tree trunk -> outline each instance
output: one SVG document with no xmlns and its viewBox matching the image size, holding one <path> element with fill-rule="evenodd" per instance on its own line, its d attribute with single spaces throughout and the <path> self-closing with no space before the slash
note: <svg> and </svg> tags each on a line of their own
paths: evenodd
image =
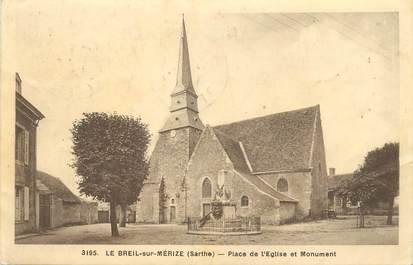
<svg viewBox="0 0 413 265">
<path fill-rule="evenodd" d="M 364 208 L 362 204 L 360 204 L 360 206 L 358 210 L 359 210 L 359 220 L 360 218 L 359 224 L 359 228 L 364 228 Z"/>
<path fill-rule="evenodd" d="M 387 225 L 391 225 L 393 224 L 392 221 L 393 213 L 394 201 L 394 197 L 392 197 L 389 202 L 389 206 L 387 214 Z"/>
<path fill-rule="evenodd" d="M 122 203 L 120 206 L 121 211 L 120 212 L 120 221 L 119 226 L 122 227 L 126 227 L 127 208 L 127 205 Z"/>
<path fill-rule="evenodd" d="M 110 213 L 111 231 L 112 237 L 118 237 L 119 235 L 117 224 L 116 215 L 116 202 L 112 199 L 110 202 Z"/>
</svg>

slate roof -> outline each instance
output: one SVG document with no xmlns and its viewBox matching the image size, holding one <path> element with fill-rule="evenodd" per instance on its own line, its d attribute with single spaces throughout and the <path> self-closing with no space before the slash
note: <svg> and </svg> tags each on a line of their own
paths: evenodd
<svg viewBox="0 0 413 265">
<path fill-rule="evenodd" d="M 349 173 L 347 174 L 343 174 L 333 175 L 328 177 L 328 188 L 329 190 L 333 190 L 339 187 L 341 184 L 342 183 L 349 180 L 353 177 L 353 173 Z"/>
<path fill-rule="evenodd" d="M 231 159 L 234 158 L 234 164 L 244 168 L 246 166 L 239 162 L 239 157 L 243 157 L 240 147 L 235 145 L 235 143 L 242 142 L 247 156 L 252 168 L 253 172 L 274 171 L 305 169 L 309 168 L 315 121 L 320 107 L 316 106 L 285 112 L 265 116 L 232 123 L 213 127 L 214 131 L 228 153 Z"/>
<path fill-rule="evenodd" d="M 72 203 L 81 203 L 80 199 L 69 190 L 64 184 L 61 180 L 44 172 L 40 171 L 37 171 L 36 178 L 41 181 L 41 183 L 47 187 L 54 194 L 65 202 Z"/>
<path fill-rule="evenodd" d="M 244 172 L 248 172 L 249 170 L 248 166 L 245 159 L 241 148 L 239 142 L 236 141 L 230 138 L 230 136 L 226 135 L 220 131 L 216 129 L 215 130 L 213 129 L 216 136 L 233 164 L 235 169 Z"/>
<path fill-rule="evenodd" d="M 236 172 L 244 178 L 262 192 L 272 197 L 284 202 L 298 202 L 298 201 L 284 193 L 278 192 L 272 187 L 268 184 L 263 181 L 260 177 L 253 175 L 250 171 L 241 148 L 240 143 L 234 140 L 229 136 L 223 133 L 217 129 L 212 129 L 217 137 L 223 148 L 234 166 Z"/>
</svg>

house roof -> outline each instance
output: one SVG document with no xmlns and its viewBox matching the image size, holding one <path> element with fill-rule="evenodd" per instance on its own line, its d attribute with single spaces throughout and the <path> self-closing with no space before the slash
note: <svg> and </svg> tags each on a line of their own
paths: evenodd
<svg viewBox="0 0 413 265">
<path fill-rule="evenodd" d="M 32 115 L 34 119 L 39 120 L 40 120 L 46 117 L 33 105 L 19 93 L 17 92 L 15 93 L 16 97 L 16 104 L 17 106 L 21 106 L 23 109 L 23 111 L 27 112 L 31 117 Z"/>
<path fill-rule="evenodd" d="M 265 116 L 232 123 L 213 127 L 214 131 L 226 150 L 232 161 L 240 167 L 246 167 L 241 163 L 239 163 L 240 157 L 244 157 L 240 147 L 236 147 L 236 143 L 242 142 L 247 156 L 253 172 L 291 170 L 304 169 L 309 168 L 315 123 L 320 106 L 316 106 L 285 112 Z"/>
<path fill-rule="evenodd" d="M 74 203 L 81 203 L 80 199 L 69 190 L 61 180 L 44 172 L 40 171 L 37 171 L 36 177 L 44 185 L 54 194 L 65 202 Z"/>
<path fill-rule="evenodd" d="M 353 173 L 347 173 L 349 174 L 345 174 L 333 175 L 328 177 L 328 188 L 329 190 L 333 190 L 337 188 L 345 181 L 349 180 L 353 177 Z"/>
<path fill-rule="evenodd" d="M 39 192 L 39 193 L 44 194 L 48 194 L 53 193 L 38 179 L 36 179 L 36 187 Z"/>
<path fill-rule="evenodd" d="M 391 163 L 387 163 L 382 165 L 378 167 L 370 173 L 374 176 L 378 177 L 390 174 L 394 174 L 398 172 L 399 166 L 398 162 L 393 162 Z M 355 175 L 352 173 L 346 173 L 348 174 L 343 174 L 333 175 L 328 177 L 328 189 L 331 190 L 338 188 L 340 185 L 346 181 L 349 181 Z"/>
</svg>

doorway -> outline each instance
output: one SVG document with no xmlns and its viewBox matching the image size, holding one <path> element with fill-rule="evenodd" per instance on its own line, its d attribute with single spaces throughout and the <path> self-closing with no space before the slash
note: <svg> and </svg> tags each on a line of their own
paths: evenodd
<svg viewBox="0 0 413 265">
<path fill-rule="evenodd" d="M 110 212 L 106 210 L 106 211 L 101 210 L 99 211 L 98 212 L 98 222 L 101 223 L 110 223 L 109 213 Z"/>
<path fill-rule="evenodd" d="M 50 209 L 50 204 L 51 196 L 48 194 L 44 195 L 40 195 L 39 198 L 39 223 L 40 229 L 45 229 L 50 228 L 50 216 L 51 218 Z"/>
<path fill-rule="evenodd" d="M 175 222 L 176 218 L 176 207 L 174 206 L 170 206 L 170 222 Z"/>
</svg>

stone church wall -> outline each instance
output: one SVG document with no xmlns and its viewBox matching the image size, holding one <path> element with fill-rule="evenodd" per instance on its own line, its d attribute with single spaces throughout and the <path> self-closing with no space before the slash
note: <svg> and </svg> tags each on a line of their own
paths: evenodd
<svg viewBox="0 0 413 265">
<path fill-rule="evenodd" d="M 140 200 L 137 202 L 136 217 L 137 222 L 146 223 L 159 223 L 159 205 L 158 207 L 159 199 L 159 192 L 158 194 L 159 184 L 154 184 L 149 183 L 144 185 L 140 195 Z"/>
<path fill-rule="evenodd" d="M 280 205 L 280 224 L 290 223 L 296 221 L 296 205 L 298 204 L 291 202 L 281 202 Z"/>
<path fill-rule="evenodd" d="M 272 186 L 276 191 L 278 181 L 283 178 L 288 181 L 288 190 L 286 193 L 298 201 L 296 211 L 297 217 L 296 215 L 297 220 L 302 219 L 310 214 L 311 204 L 311 194 L 312 190 L 311 181 L 311 177 L 310 172 L 294 172 L 290 173 L 276 173 L 261 175 L 258 176 Z"/>
<path fill-rule="evenodd" d="M 311 207 L 313 216 L 318 217 L 321 215 L 321 211 L 328 208 L 328 200 L 327 195 L 328 191 L 327 182 L 327 168 L 326 164 L 324 144 L 321 123 L 320 115 L 320 111 L 318 109 L 318 115 L 316 125 L 316 134 L 314 140 L 312 170 L 312 184 L 313 190 L 312 197 L 311 201 L 312 205 Z"/>
</svg>

